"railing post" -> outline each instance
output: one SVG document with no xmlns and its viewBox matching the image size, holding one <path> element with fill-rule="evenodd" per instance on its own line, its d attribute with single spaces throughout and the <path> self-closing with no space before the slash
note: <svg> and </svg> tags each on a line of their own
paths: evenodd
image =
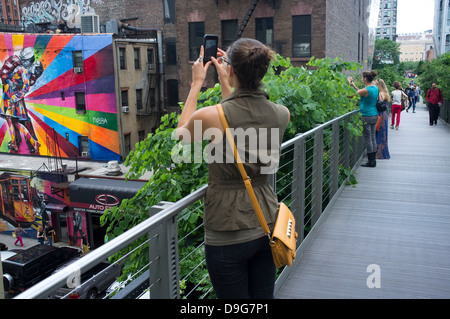
<svg viewBox="0 0 450 319">
<path fill-rule="evenodd" d="M 312 204 L 311 215 L 311 227 L 313 227 L 319 218 L 322 212 L 322 202 L 323 194 L 322 196 L 323 184 L 323 127 L 314 134 L 314 150 L 312 172 L 312 193 L 311 200 Z"/>
<path fill-rule="evenodd" d="M 350 159 L 350 167 L 354 167 L 354 166 L 359 159 L 359 155 L 360 153 L 359 151 L 360 147 L 359 138 L 355 136 L 352 136 L 351 139 L 351 148 Z"/>
<path fill-rule="evenodd" d="M 330 200 L 337 191 L 339 186 L 339 151 L 340 129 L 339 121 L 337 121 L 332 124 L 332 136 L 330 156 L 330 189 L 329 194 Z"/>
<path fill-rule="evenodd" d="M 350 132 L 345 126 L 345 124 L 349 121 L 349 117 L 347 117 L 343 120 L 345 121 L 343 132 L 342 150 L 341 155 L 341 159 L 344 169 L 348 169 L 350 166 Z"/>
<path fill-rule="evenodd" d="M 149 267 L 150 299 L 176 299 L 180 298 L 179 279 L 178 250 L 178 225 L 176 215 L 153 230 L 149 232 L 149 257 L 150 265 Z M 162 202 L 150 208 L 150 217 L 173 204 L 168 202 Z"/>
<path fill-rule="evenodd" d="M 302 139 L 294 143 L 293 173 L 292 190 L 291 205 L 291 209 L 297 221 L 296 226 L 296 230 L 298 234 L 298 245 L 303 241 L 304 237 L 304 224 L 305 204 L 304 206 L 305 198 L 305 170 L 306 154 L 305 139 Z"/>
</svg>

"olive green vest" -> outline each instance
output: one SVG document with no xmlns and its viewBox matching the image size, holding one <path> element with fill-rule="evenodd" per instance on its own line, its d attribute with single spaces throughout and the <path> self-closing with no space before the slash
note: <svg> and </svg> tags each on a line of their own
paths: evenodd
<svg viewBox="0 0 450 319">
<path fill-rule="evenodd" d="M 232 131 L 247 173 L 251 179 L 252 185 L 268 224 L 273 226 L 276 219 L 278 203 L 277 197 L 268 182 L 269 172 L 275 172 L 278 165 L 282 138 L 287 125 L 289 114 L 286 107 L 270 102 L 266 93 L 262 91 L 238 91 L 233 93 L 222 101 L 225 116 Z M 209 184 L 205 199 L 204 221 L 205 229 L 205 243 L 216 245 L 244 242 L 264 236 L 233 156 L 232 150 L 224 137 L 221 143 L 215 147 L 220 150 L 214 154 L 214 162 L 209 161 Z"/>
</svg>

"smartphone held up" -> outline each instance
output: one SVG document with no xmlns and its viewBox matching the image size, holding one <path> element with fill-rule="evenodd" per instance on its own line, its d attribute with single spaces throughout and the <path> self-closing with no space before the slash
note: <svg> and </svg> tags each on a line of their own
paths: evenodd
<svg viewBox="0 0 450 319">
<path fill-rule="evenodd" d="M 203 63 L 205 64 L 210 61 L 211 61 L 211 56 L 212 56 L 217 59 L 218 39 L 218 35 L 206 34 L 204 37 L 203 44 L 204 52 Z"/>
</svg>

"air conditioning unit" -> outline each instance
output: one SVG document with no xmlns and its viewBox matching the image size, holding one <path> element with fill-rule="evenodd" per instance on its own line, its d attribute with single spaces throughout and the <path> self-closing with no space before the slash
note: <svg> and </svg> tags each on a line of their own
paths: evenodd
<svg viewBox="0 0 450 319">
<path fill-rule="evenodd" d="M 124 113 L 128 113 L 129 111 L 129 106 L 122 106 L 122 112 Z"/>
<path fill-rule="evenodd" d="M 74 67 L 73 70 L 74 73 L 82 73 L 83 71 L 83 67 Z"/>
<path fill-rule="evenodd" d="M 89 153 L 87 151 L 83 151 L 82 153 L 81 151 L 81 156 L 84 157 L 89 157 Z"/>
<path fill-rule="evenodd" d="M 99 16 L 97 15 L 81 15 L 81 32 L 84 33 L 98 33 L 100 32 L 99 23 Z"/>
</svg>

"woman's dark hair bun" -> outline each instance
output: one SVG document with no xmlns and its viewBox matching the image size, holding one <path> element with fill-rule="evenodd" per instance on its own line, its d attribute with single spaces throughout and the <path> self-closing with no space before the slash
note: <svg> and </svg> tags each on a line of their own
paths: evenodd
<svg viewBox="0 0 450 319">
<path fill-rule="evenodd" d="M 379 73 L 375 70 L 371 70 L 373 71 L 366 71 L 362 73 L 363 77 L 364 77 L 370 82 L 374 81 L 376 77 L 378 74 Z"/>
<path fill-rule="evenodd" d="M 242 88 L 252 90 L 259 88 L 262 83 L 262 79 L 267 71 L 271 61 L 275 55 L 273 51 L 258 40 L 247 38 L 241 38 L 231 44 L 228 50 L 228 55 L 230 59 L 232 68 L 236 75 Z"/>
</svg>

